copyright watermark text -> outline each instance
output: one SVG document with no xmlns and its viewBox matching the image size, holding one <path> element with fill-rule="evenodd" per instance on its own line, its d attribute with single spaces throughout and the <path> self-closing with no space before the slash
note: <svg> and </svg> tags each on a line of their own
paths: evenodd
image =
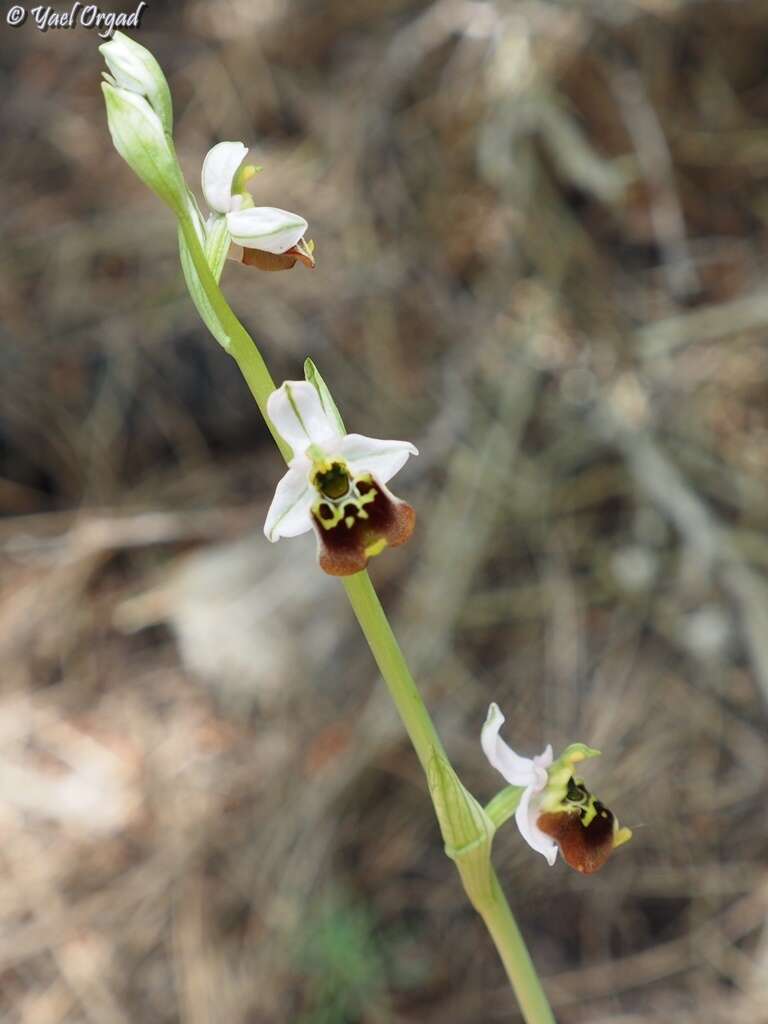
<svg viewBox="0 0 768 1024">
<path fill-rule="evenodd" d="M 97 4 L 75 2 L 67 11 L 56 10 L 52 6 L 40 5 L 30 7 L 20 4 L 12 4 L 6 12 L 5 19 L 8 26 L 17 27 L 22 25 L 31 17 L 39 31 L 46 32 L 50 29 L 70 29 L 78 27 L 97 30 L 100 37 L 109 38 L 116 29 L 139 27 L 142 15 L 147 5 L 147 0 L 141 0 L 133 11 L 127 12 L 107 12 L 100 10 Z"/>
</svg>

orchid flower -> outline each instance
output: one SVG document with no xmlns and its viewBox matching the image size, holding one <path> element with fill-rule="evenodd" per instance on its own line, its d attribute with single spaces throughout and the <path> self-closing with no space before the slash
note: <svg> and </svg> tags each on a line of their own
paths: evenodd
<svg viewBox="0 0 768 1024">
<path fill-rule="evenodd" d="M 498 734 L 506 718 L 495 703 L 490 706 L 481 736 L 482 747 L 488 759 L 511 786 L 523 788 L 515 813 L 516 825 L 527 844 L 545 857 L 550 866 L 554 865 L 559 847 L 567 864 L 583 873 L 591 873 L 603 866 L 613 850 L 631 838 L 631 830 L 620 827 L 615 815 L 588 791 L 582 780 L 574 777 L 573 768 L 580 761 L 598 755 L 598 751 L 579 743 L 571 744 L 555 762 L 551 744 L 539 755 L 531 759 L 516 754 Z"/>
<path fill-rule="evenodd" d="M 278 208 L 254 206 L 245 186 L 257 169 L 252 165 L 241 166 L 249 149 L 241 142 L 221 142 L 214 146 L 205 157 L 202 170 L 202 188 L 205 199 L 211 209 L 213 222 L 224 219 L 232 241 L 243 250 L 236 256 L 241 262 L 265 270 L 291 269 L 298 260 L 314 268 L 313 247 L 303 239 L 309 224 L 299 215 Z"/>
<path fill-rule="evenodd" d="M 351 575 L 364 569 L 369 559 L 384 549 L 402 544 L 410 537 L 415 523 L 415 513 L 412 507 L 392 494 L 385 485 L 418 450 L 409 442 L 373 439 L 357 434 L 344 434 L 324 406 L 314 385 L 306 381 L 288 381 L 270 395 L 267 405 L 268 417 L 294 453 L 287 472 L 279 482 L 266 518 L 264 532 L 270 541 L 297 536 L 314 528 L 317 537 L 319 565 L 327 574 L 341 576 Z"/>
</svg>

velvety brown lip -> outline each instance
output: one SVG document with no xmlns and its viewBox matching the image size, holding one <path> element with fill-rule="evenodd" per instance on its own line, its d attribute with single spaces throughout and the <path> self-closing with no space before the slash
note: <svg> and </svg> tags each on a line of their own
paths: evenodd
<svg viewBox="0 0 768 1024">
<path fill-rule="evenodd" d="M 361 494 L 369 493 L 368 489 L 375 491 L 375 498 L 364 506 L 366 517 L 354 515 L 354 523 L 350 527 L 343 519 L 331 528 L 323 525 L 324 507 L 322 501 L 312 513 L 320 549 L 319 556 L 320 567 L 328 574 L 338 576 L 351 575 L 362 570 L 366 567 L 371 556 L 371 548 L 379 544 L 389 547 L 396 547 L 406 542 L 414 530 L 416 514 L 410 505 L 394 496 L 373 478 L 357 480 L 357 487 Z M 357 510 L 351 505 L 349 511 L 352 516 Z"/>
<path fill-rule="evenodd" d="M 614 846 L 614 815 L 597 800 L 595 806 L 597 812 L 591 822 L 585 826 L 578 810 L 547 812 L 540 815 L 537 821 L 538 828 L 558 843 L 564 860 L 573 868 L 584 874 L 590 874 L 600 869 L 609 858 Z"/>
<path fill-rule="evenodd" d="M 315 269 L 315 262 L 311 255 L 295 246 L 282 253 L 276 254 L 257 249 L 243 248 L 242 263 L 263 271 L 271 272 L 292 269 L 298 260 L 311 269 Z"/>
</svg>

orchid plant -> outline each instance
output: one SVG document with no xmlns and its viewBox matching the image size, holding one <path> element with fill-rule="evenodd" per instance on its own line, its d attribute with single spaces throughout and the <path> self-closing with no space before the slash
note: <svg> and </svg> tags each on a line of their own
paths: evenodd
<svg viewBox="0 0 768 1024">
<path fill-rule="evenodd" d="M 554 1017 L 493 868 L 490 851 L 496 830 L 513 816 L 525 842 L 554 866 L 559 849 L 565 862 L 584 874 L 596 871 L 631 834 L 573 772 L 577 764 L 599 753 L 581 743 L 572 744 L 555 760 L 551 745 L 532 759 L 515 754 L 499 734 L 505 717 L 493 703 L 481 734 L 482 750 L 508 784 L 484 808 L 465 787 L 451 764 L 365 569 L 370 558 L 409 540 L 415 526 L 414 508 L 391 493 L 387 484 L 417 450 L 409 441 L 379 440 L 347 432 L 330 391 L 311 360 L 305 362 L 305 380 L 287 381 L 276 387 L 255 344 L 229 306 L 218 285 L 227 257 L 264 271 L 291 269 L 298 262 L 314 268 L 314 245 L 306 239 L 307 219 L 280 208 L 255 205 L 248 188 L 259 168 L 244 163 L 248 151 L 242 142 L 220 142 L 209 151 L 202 163 L 202 194 L 211 212 L 205 219 L 175 157 L 171 94 L 159 64 L 148 50 L 119 32 L 100 48 L 109 69 L 102 84 L 111 136 L 120 155 L 177 217 L 181 266 L 192 298 L 210 332 L 236 361 L 288 466 L 266 514 L 264 531 L 270 542 L 315 530 L 320 569 L 342 578 L 351 604 L 423 768 L 448 855 L 454 860 L 468 897 L 484 921 L 502 959 L 527 1024 L 553 1024 Z"/>
</svg>

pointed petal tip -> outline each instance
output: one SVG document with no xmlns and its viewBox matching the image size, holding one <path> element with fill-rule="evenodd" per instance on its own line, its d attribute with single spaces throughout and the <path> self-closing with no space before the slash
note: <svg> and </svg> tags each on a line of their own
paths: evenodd
<svg viewBox="0 0 768 1024">
<path fill-rule="evenodd" d="M 500 715 L 502 724 L 505 720 L 505 717 L 502 712 L 500 708 L 496 702 L 492 702 L 489 706 L 488 714 L 486 721 L 487 721 Z"/>
</svg>

